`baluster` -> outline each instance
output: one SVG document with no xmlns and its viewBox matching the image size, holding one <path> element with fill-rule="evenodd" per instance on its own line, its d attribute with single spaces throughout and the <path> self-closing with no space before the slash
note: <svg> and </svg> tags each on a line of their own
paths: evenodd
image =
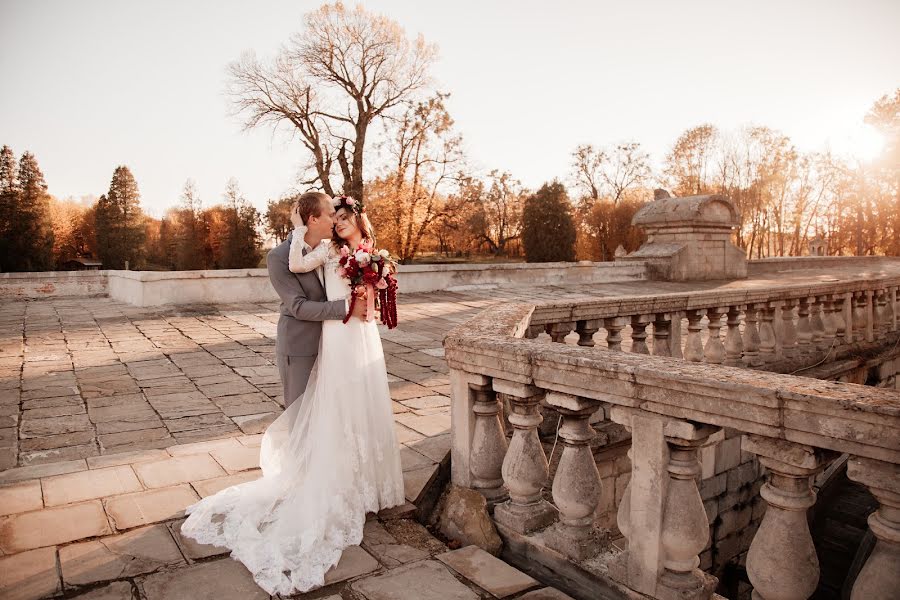
<svg viewBox="0 0 900 600">
<path fill-rule="evenodd" d="M 725 353 L 725 359 L 724 364 L 730 366 L 743 366 L 743 346 L 740 329 L 742 306 L 732 306 L 728 308 L 727 317 L 727 328 L 724 345 Z"/>
<path fill-rule="evenodd" d="M 775 304 L 771 302 L 764 304 L 761 309 L 761 316 L 762 320 L 760 328 L 760 357 L 763 364 L 768 364 L 774 362 L 777 357 L 777 342 L 773 324 L 775 316 Z"/>
<path fill-rule="evenodd" d="M 812 347 L 819 351 L 827 349 L 830 345 L 830 340 L 826 340 L 826 334 L 823 316 L 825 297 L 819 296 L 813 298 L 814 302 L 811 309 L 810 321 L 812 333 Z"/>
<path fill-rule="evenodd" d="M 621 344 L 622 340 L 621 333 L 626 324 L 625 317 L 611 317 L 604 319 L 604 327 L 607 331 L 607 345 L 609 350 L 616 351 L 622 351 Z"/>
<path fill-rule="evenodd" d="M 812 353 L 813 346 L 812 343 L 813 336 L 810 318 L 809 298 L 805 297 L 799 300 L 798 316 L 796 328 L 797 347 L 796 356 L 800 359 L 809 359 Z"/>
<path fill-rule="evenodd" d="M 542 331 L 546 328 L 542 325 L 529 325 L 525 333 L 525 339 L 533 339 L 537 338 Z"/>
<path fill-rule="evenodd" d="M 896 318 L 897 314 L 896 300 L 897 288 L 889 288 L 886 292 L 887 307 L 886 318 L 888 325 L 888 331 L 894 331 L 897 329 Z"/>
<path fill-rule="evenodd" d="M 747 366 L 756 367 L 762 365 L 762 360 L 759 355 L 760 341 L 761 343 L 758 325 L 759 313 L 762 305 L 758 304 L 748 305 L 745 314 L 745 326 L 743 335 L 744 361 Z"/>
<path fill-rule="evenodd" d="M 760 526 L 753 539 L 747 557 L 747 574 L 754 588 L 753 600 L 807 600 L 816 589 L 819 577 L 819 565 L 807 521 L 807 509 L 815 504 L 816 496 L 810 485 L 810 478 L 824 468 L 837 454 L 794 443 L 745 433 L 742 440 L 742 449 L 757 455 L 760 462 L 769 472 L 768 480 L 759 492 L 768 505 Z"/>
<path fill-rule="evenodd" d="M 711 442 L 711 436 L 721 430 L 717 427 L 673 420 L 664 427 L 665 438 L 670 452 L 667 470 L 669 474 L 661 533 L 662 565 L 664 569 L 659 578 L 659 586 L 668 589 L 669 593 L 657 591 L 658 597 L 669 598 L 681 597 L 706 598 L 711 596 L 716 580 L 698 569 L 700 562 L 699 556 L 709 540 L 709 530 L 708 519 L 697 484 L 701 472 L 699 449 Z"/>
<path fill-rule="evenodd" d="M 781 311 L 782 323 L 782 332 L 781 341 L 782 357 L 790 359 L 795 357 L 797 353 L 797 341 L 796 326 L 794 320 L 794 309 L 798 302 L 793 299 L 782 301 Z"/>
<path fill-rule="evenodd" d="M 866 339 L 866 329 L 867 293 L 865 291 L 854 293 L 852 303 L 852 326 L 853 342 L 860 342 Z"/>
<path fill-rule="evenodd" d="M 873 332 L 876 339 L 886 336 L 890 329 L 887 318 L 887 297 L 886 290 L 882 289 L 876 291 L 873 300 L 876 303 L 874 309 L 874 321 Z"/>
<path fill-rule="evenodd" d="M 547 332 L 551 337 L 552 341 L 558 343 L 565 343 L 564 338 L 570 334 L 575 329 L 575 323 L 571 322 L 563 322 L 561 323 L 554 323 L 547 326 Z"/>
<path fill-rule="evenodd" d="M 500 418 L 502 408 L 491 385 L 480 385 L 470 384 L 474 397 L 473 411 L 475 415 L 475 419 L 470 458 L 470 468 L 472 476 L 472 488 L 480 492 L 487 500 L 490 507 L 505 500 L 507 496 L 503 483 L 502 466 L 507 450 L 507 441 Z"/>
<path fill-rule="evenodd" d="M 650 321 L 650 315 L 633 315 L 631 318 L 632 336 L 632 342 L 631 353 L 650 354 L 646 341 L 647 335 L 646 328 Z"/>
<path fill-rule="evenodd" d="M 513 433 L 502 464 L 502 476 L 509 493 L 509 500 L 495 507 L 494 516 L 497 522 L 523 535 L 551 524 L 557 515 L 554 508 L 542 498 L 542 491 L 549 478 L 548 461 L 538 434 L 538 429 L 543 420 L 538 407 L 544 395 L 543 391 L 534 386 L 494 379 L 493 387 L 496 392 L 505 394 L 512 404 L 509 421 L 513 428 Z"/>
<path fill-rule="evenodd" d="M 594 334 L 599 330 L 600 322 L 599 320 L 581 320 L 576 322 L 576 332 L 579 336 L 578 345 L 580 346 L 593 347 L 595 344 L 593 338 Z"/>
<path fill-rule="evenodd" d="M 702 327 L 701 321 L 704 315 L 704 311 L 700 310 L 691 310 L 686 312 L 686 316 L 688 320 L 688 334 L 684 354 L 685 360 L 693 362 L 701 362 L 703 359 L 703 348 L 701 335 Z"/>
<path fill-rule="evenodd" d="M 876 539 L 875 545 L 865 564 L 858 574 L 851 593 L 851 600 L 891 600 L 896 598 L 900 587 L 900 465 L 865 458 L 853 457 L 849 460 L 847 471 L 848 478 L 866 486 L 879 503 L 879 508 L 868 517 L 869 528 Z"/>
<path fill-rule="evenodd" d="M 668 313 L 669 323 L 669 337 L 668 341 L 670 356 L 674 358 L 683 359 L 682 348 L 682 324 L 683 312 L 678 312 Z"/>
<path fill-rule="evenodd" d="M 848 332 L 847 328 L 848 324 L 845 314 L 846 298 L 842 295 L 836 295 L 833 297 L 834 305 L 833 316 L 835 332 L 836 345 L 840 345 L 848 342 Z"/>
<path fill-rule="evenodd" d="M 559 431 L 559 437 L 564 445 L 552 486 L 552 497 L 559 511 L 559 521 L 546 531 L 545 538 L 549 546 L 571 558 L 581 560 L 594 556 L 599 550 L 602 539 L 594 524 L 594 517 L 601 494 L 601 480 L 589 445 L 595 433 L 589 422 L 591 415 L 595 413 L 600 401 L 554 392 L 548 392 L 546 402 L 557 409 L 563 416 L 563 423 Z"/>
<path fill-rule="evenodd" d="M 838 346 L 837 331 L 838 324 L 837 310 L 834 295 L 825 295 L 823 298 L 823 325 L 824 329 L 823 340 L 823 349 L 828 350 L 833 346 Z"/>
<path fill-rule="evenodd" d="M 610 575 L 634 590 L 651 597 L 672 600 L 676 598 L 697 600 L 710 598 L 717 580 L 699 570 L 699 555 L 709 539 L 709 525 L 697 484 L 700 473 L 699 448 L 723 439 L 721 428 L 651 414 L 616 405 L 611 411 L 611 420 L 622 425 L 632 433 L 632 445 L 628 454 L 632 464 L 632 476 L 622 498 L 617 515 L 617 524 L 621 533 L 628 539 L 628 550 L 624 561 L 610 571 Z"/>
<path fill-rule="evenodd" d="M 723 307 L 716 307 L 707 309 L 706 313 L 709 321 L 708 326 L 708 338 L 704 350 L 704 357 L 706 362 L 716 364 L 723 364 L 725 357 L 725 349 L 720 336 L 720 329 L 722 325 L 721 319 L 728 309 Z"/>
<path fill-rule="evenodd" d="M 655 315 L 653 323 L 653 354 L 657 356 L 671 356 L 669 344 L 670 331 L 671 323 L 668 319 L 670 316 L 664 313 L 659 313 Z"/>
</svg>

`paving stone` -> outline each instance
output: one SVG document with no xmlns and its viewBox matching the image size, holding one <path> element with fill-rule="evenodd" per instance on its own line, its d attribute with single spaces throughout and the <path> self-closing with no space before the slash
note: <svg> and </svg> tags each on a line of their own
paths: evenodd
<svg viewBox="0 0 900 600">
<path fill-rule="evenodd" d="M 574 600 L 572 597 L 554 588 L 548 587 L 529 592 L 519 597 L 519 600 Z"/>
<path fill-rule="evenodd" d="M 262 472 L 259 468 L 254 470 L 243 471 L 222 477 L 190 482 L 192 486 L 201 497 L 206 497 L 214 494 L 228 487 L 255 480 L 262 476 Z"/>
<path fill-rule="evenodd" d="M 84 414 L 86 412 L 83 404 L 80 402 L 77 403 L 67 404 L 60 406 L 44 408 L 38 408 L 22 411 L 22 421 L 52 417 L 56 417 L 68 415 Z"/>
<path fill-rule="evenodd" d="M 261 433 L 280 415 L 281 407 L 274 403 L 270 403 L 279 412 L 271 412 L 256 414 L 237 416 L 231 418 L 244 434 L 251 434 Z"/>
<path fill-rule="evenodd" d="M 218 427 L 225 426 L 235 430 L 234 423 L 227 417 L 221 413 L 215 405 L 212 405 L 215 411 L 211 413 L 172 419 L 166 418 L 165 423 L 166 427 L 173 433 L 179 433 Z"/>
<path fill-rule="evenodd" d="M 215 413 L 219 412 L 218 407 L 207 399 L 203 394 L 197 391 L 188 391 L 190 392 L 158 395 L 149 397 L 149 401 L 153 408 L 163 419 L 175 419 L 185 417 Z"/>
<path fill-rule="evenodd" d="M 28 451 L 47 450 L 85 444 L 93 442 L 95 438 L 95 434 L 92 428 L 88 428 L 87 430 L 61 434 L 27 438 L 19 441 L 20 451 Z"/>
<path fill-rule="evenodd" d="M 134 492 L 143 489 L 130 465 L 121 465 L 102 469 L 93 469 L 76 473 L 48 477 L 41 480 L 45 505 L 49 507 L 78 502 L 86 500 Z"/>
<path fill-rule="evenodd" d="M 120 452 L 123 446 L 133 446 L 128 449 L 139 449 L 132 447 L 136 444 L 144 442 L 151 442 L 168 439 L 173 440 L 167 428 L 155 428 L 153 429 L 148 429 L 105 434 L 98 434 L 97 438 L 105 452 L 108 453 L 112 450 L 118 448 Z M 140 449 L 160 447 L 157 443 Z"/>
<path fill-rule="evenodd" d="M 389 384 L 391 399 L 400 401 L 429 396 L 434 394 L 433 390 L 423 386 L 407 381 L 402 381 Z"/>
<path fill-rule="evenodd" d="M 87 463 L 89 468 L 94 469 L 151 461 L 163 460 L 170 456 L 165 449 L 150 449 L 125 452 L 121 452 L 107 455 L 87 458 Z"/>
<path fill-rule="evenodd" d="M 147 600 L 221 600 L 225 598 L 239 598 L 243 600 L 268 600 L 269 595 L 255 584 L 251 575 L 242 564 L 228 558 L 200 563 L 190 567 L 173 571 L 157 573 L 146 577 L 143 581 L 143 588 Z"/>
<path fill-rule="evenodd" d="M 242 447 L 238 448 L 222 448 L 211 451 L 210 454 L 224 469 L 230 473 L 258 468 L 259 466 L 260 449 L 251 447 Z"/>
<path fill-rule="evenodd" d="M 222 425 L 214 426 L 178 432 L 173 432 L 173 437 L 180 443 L 187 443 L 231 437 L 239 432 L 238 428 L 232 424 L 226 425 Z"/>
<path fill-rule="evenodd" d="M 50 547 L 23 552 L 9 556 L 0 557 L 0 596 L 5 600 L 35 600 L 56 594 L 62 590 L 56 562 L 56 547 Z"/>
<path fill-rule="evenodd" d="M 90 407 L 88 412 L 91 422 L 96 423 L 122 421 L 144 421 L 151 417 L 157 417 L 156 413 L 151 405 L 145 401 L 135 402 L 131 401 L 123 404 L 105 406 L 101 407 Z"/>
<path fill-rule="evenodd" d="M 252 393 L 258 391 L 255 387 L 245 381 L 241 377 L 238 381 L 205 385 L 199 385 L 197 386 L 203 394 L 209 398 Z"/>
<path fill-rule="evenodd" d="M 0 484 L 6 484 L 14 482 L 43 477 L 86 470 L 88 465 L 84 459 L 69 461 L 41 465 L 27 466 L 15 468 L 0 472 Z"/>
<path fill-rule="evenodd" d="M 238 442 L 245 446 L 252 447 L 260 447 L 263 435 L 261 434 L 250 435 L 240 436 L 236 438 Z"/>
<path fill-rule="evenodd" d="M 202 544 L 189 537 L 182 535 L 181 530 L 181 526 L 185 520 L 180 520 L 169 524 L 170 529 L 185 556 L 189 559 L 194 561 L 229 553 L 231 552 L 228 548 L 220 547 L 210 544 Z"/>
<path fill-rule="evenodd" d="M 406 499 L 413 504 L 417 504 L 429 486 L 437 476 L 439 469 L 439 465 L 433 464 L 427 467 L 409 470 L 403 472 L 404 482 L 404 488 Z"/>
<path fill-rule="evenodd" d="M 404 406 L 415 409 L 430 409 L 450 406 L 450 401 L 449 397 L 438 395 L 428 396 L 401 401 Z"/>
<path fill-rule="evenodd" d="M 423 439 L 423 435 L 401 424 L 395 422 L 394 425 L 398 443 L 403 444 L 408 444 Z"/>
<path fill-rule="evenodd" d="M 164 460 L 140 463 L 134 465 L 134 469 L 144 486 L 148 488 L 158 488 L 169 487 L 176 484 L 218 477 L 227 474 L 209 454 L 196 454 L 169 458 Z"/>
<path fill-rule="evenodd" d="M 75 405 L 79 406 L 83 405 L 82 397 L 77 395 L 58 397 L 35 400 L 26 400 L 22 402 L 22 409 L 27 410 L 40 409 Z"/>
<path fill-rule="evenodd" d="M 417 452 L 426 456 L 436 462 L 442 462 L 448 455 L 450 451 L 450 434 L 443 434 L 409 442 L 405 444 Z"/>
<path fill-rule="evenodd" d="M 473 545 L 436 556 L 435 558 L 448 565 L 461 575 L 498 598 L 505 598 L 539 585 L 539 582 L 478 547 Z"/>
<path fill-rule="evenodd" d="M 184 484 L 173 487 L 158 489 L 112 497 L 106 500 L 106 507 L 110 520 L 119 531 L 143 525 L 179 518 L 184 515 L 184 509 L 199 500 L 189 485 Z"/>
<path fill-rule="evenodd" d="M 41 509 L 43 506 L 40 481 L 35 480 L 13 484 L 8 486 L 0 487 L 0 516 L 7 515 Z"/>
<path fill-rule="evenodd" d="M 230 438 L 224 439 L 212 440 L 187 444 L 180 444 L 169 447 L 166 451 L 172 456 L 183 456 L 191 454 L 203 454 L 208 453 L 214 450 L 231 448 L 235 449 L 239 449 L 239 439 Z"/>
<path fill-rule="evenodd" d="M 118 581 L 71 597 L 80 600 L 132 600 L 137 597 L 131 582 L 125 581 Z"/>
<path fill-rule="evenodd" d="M 427 560 L 399 567 L 383 575 L 367 577 L 357 581 L 351 585 L 352 590 L 367 600 L 478 600 L 478 595 L 460 582 L 440 563 L 431 560 Z"/>
<path fill-rule="evenodd" d="M 376 570 L 380 568 L 378 561 L 358 546 L 351 546 L 345 549 L 338 563 L 327 572 L 324 577 L 325 585 L 330 585 L 341 581 L 345 581 Z"/>
<path fill-rule="evenodd" d="M 156 571 L 164 567 L 184 564 L 184 560 L 166 525 L 155 525 L 132 530 L 123 534 L 85 542 L 73 544 L 60 548 L 59 556 L 63 579 L 66 585 L 83 585 L 131 577 Z"/>
<path fill-rule="evenodd" d="M 434 461 L 412 449 L 406 446 L 401 446 L 400 453 L 401 462 L 403 471 L 406 471 L 426 467 L 434 466 Z"/>
<path fill-rule="evenodd" d="M 100 500 L 11 515 L 0 521 L 0 550 L 8 554 L 43 547 L 56 545 L 78 540 L 112 533 Z"/>
<path fill-rule="evenodd" d="M 439 435 L 449 431 L 450 427 L 450 418 L 449 414 L 421 416 L 408 413 L 396 415 L 395 420 L 407 427 L 427 437 Z"/>
<path fill-rule="evenodd" d="M 389 569 L 395 568 L 403 564 L 417 561 L 425 559 L 429 557 L 429 553 L 417 548 L 412 547 L 405 544 L 376 544 L 371 546 L 367 547 L 370 553 Z"/>
</svg>

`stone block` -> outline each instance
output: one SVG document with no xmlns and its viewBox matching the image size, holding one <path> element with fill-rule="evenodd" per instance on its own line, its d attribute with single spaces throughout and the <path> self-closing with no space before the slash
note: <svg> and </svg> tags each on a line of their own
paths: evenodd
<svg viewBox="0 0 900 600">
<path fill-rule="evenodd" d="M 100 500 L 11 515 L 0 523 L 0 550 L 7 555 L 33 549 L 62 544 L 86 538 L 107 535 L 112 533 Z"/>
<path fill-rule="evenodd" d="M 173 487 L 158 489 L 112 497 L 106 501 L 106 507 L 111 521 L 118 531 L 135 527 L 178 518 L 182 516 L 186 507 L 196 502 L 199 498 L 187 484 Z"/>
<path fill-rule="evenodd" d="M 43 488 L 44 502 L 48 507 L 79 502 L 87 500 L 133 492 L 143 489 L 129 464 L 117 466 L 43 478 L 41 482 Z"/>
<path fill-rule="evenodd" d="M 259 469 L 244 471 L 221 477 L 199 481 L 192 482 L 192 486 L 200 496 L 204 498 L 214 494 L 228 487 L 255 480 L 262 476 L 262 471 Z"/>
<path fill-rule="evenodd" d="M 731 470 L 727 472 L 727 490 L 734 491 L 749 483 L 755 481 L 760 477 L 759 470 L 759 464 L 755 461 L 743 463 Z"/>
<path fill-rule="evenodd" d="M 227 474 L 209 454 L 197 454 L 170 458 L 165 460 L 135 464 L 134 468 L 138 477 L 147 488 L 158 488 L 169 487 L 177 484 L 213 478 Z"/>
<path fill-rule="evenodd" d="M 21 451 L 36 451 L 51 450 L 93 443 L 95 436 L 93 429 L 41 436 L 37 436 L 21 439 L 19 445 Z"/>
<path fill-rule="evenodd" d="M 241 447 L 231 447 L 212 450 L 210 454 L 225 470 L 231 473 L 259 468 L 259 464 L 260 448 L 239 446 Z"/>
<path fill-rule="evenodd" d="M 60 578 L 57 571 L 55 547 L 37 549 L 8 556 L 0 556 L 0 596 L 5 600 L 36 600 L 54 595 L 62 590 Z"/>
<path fill-rule="evenodd" d="M 724 440 L 715 446 L 715 472 L 717 475 L 736 467 L 741 463 L 741 437 L 733 437 Z"/>
<path fill-rule="evenodd" d="M 136 597 L 136 593 L 131 582 L 125 581 L 117 581 L 75 596 L 79 600 L 132 600 Z"/>
<path fill-rule="evenodd" d="M 450 428 L 450 414 L 434 414 L 422 416 L 411 413 L 403 413 L 395 416 L 395 420 L 409 428 L 427 437 L 439 435 L 448 432 Z"/>
<path fill-rule="evenodd" d="M 405 496 L 408 501 L 414 504 L 418 503 L 437 476 L 439 471 L 439 465 L 433 463 L 433 465 L 407 471 L 403 472 Z"/>
<path fill-rule="evenodd" d="M 268 600 L 270 595 L 257 586 L 249 572 L 243 565 L 228 558 L 200 563 L 186 568 L 149 575 L 143 581 L 144 594 L 147 600 L 221 600 L 225 598 L 239 598 L 243 600 Z"/>
<path fill-rule="evenodd" d="M 407 471 L 427 467 L 434 465 L 434 461 L 429 458 L 406 446 L 401 446 L 400 453 L 402 467 L 403 471 Z"/>
<path fill-rule="evenodd" d="M 361 579 L 351 584 L 352 591 L 368 600 L 478 600 L 479 596 L 456 579 L 441 563 L 431 560 L 426 560 L 402 566 L 389 571 L 385 574 Z"/>
<path fill-rule="evenodd" d="M 271 403 L 264 407 L 258 407 L 275 411 L 259 413 L 238 415 L 231 417 L 234 422 L 244 434 L 254 434 L 263 433 L 268 427 L 280 414 L 281 409 L 277 404 Z M 224 414 L 231 414 L 227 412 Z"/>
<path fill-rule="evenodd" d="M 181 520 L 169 524 L 170 529 L 184 555 L 189 559 L 193 561 L 230 553 L 229 548 L 220 547 L 210 544 L 202 544 L 188 537 L 181 534 L 181 526 L 185 520 Z"/>
<path fill-rule="evenodd" d="M 740 532 L 750 524 L 752 513 L 752 506 L 748 505 L 744 505 L 736 508 L 719 513 L 720 522 L 715 534 L 717 539 L 721 539 L 733 533 Z"/>
<path fill-rule="evenodd" d="M 473 582 L 496 597 L 502 599 L 540 585 L 539 582 L 478 547 L 473 545 L 439 555 L 434 557 L 452 568 L 465 578 Z"/>
<path fill-rule="evenodd" d="M 325 575 L 325 585 L 346 581 L 377 570 L 380 568 L 378 561 L 358 546 L 351 546 L 345 549 L 337 565 L 331 568 Z"/>
<path fill-rule="evenodd" d="M 727 489 L 727 474 L 723 473 L 708 479 L 702 479 L 700 482 L 699 489 L 702 500 L 707 500 L 721 495 L 725 493 Z"/>
<path fill-rule="evenodd" d="M 208 453 L 214 450 L 228 448 L 238 448 L 239 442 L 234 438 L 227 438 L 184 444 L 180 444 L 169 447 L 166 451 L 172 456 L 183 456 L 193 454 L 203 454 Z"/>
<path fill-rule="evenodd" d="M 63 579 L 66 585 L 85 585 L 131 577 L 156 571 L 162 568 L 183 564 L 184 560 L 166 525 L 155 525 L 132 530 L 123 534 L 66 546 L 60 549 L 59 556 Z"/>
<path fill-rule="evenodd" d="M 60 474 L 81 471 L 87 469 L 87 462 L 83 459 L 14 468 L 0 472 L 0 484 L 4 485 L 9 483 Z"/>
<path fill-rule="evenodd" d="M 417 452 L 426 456 L 432 460 L 439 463 L 443 461 L 449 454 L 451 441 L 449 433 L 441 435 L 433 436 L 404 443 Z"/>
<path fill-rule="evenodd" d="M 502 547 L 502 541 L 499 536 L 488 512 L 486 499 L 481 494 L 474 490 L 450 484 L 441 501 L 442 508 L 439 520 L 439 527 L 442 534 L 467 546 L 474 545 L 483 549 L 492 554 L 498 554 Z"/>
<path fill-rule="evenodd" d="M 166 459 L 170 456 L 165 449 L 150 449 L 148 450 L 141 450 L 115 453 L 102 456 L 90 457 L 86 459 L 89 468 L 94 469 L 98 469 L 115 466 L 131 464 L 141 462 L 154 461 Z"/>
<path fill-rule="evenodd" d="M 3 487 L 0 487 L 0 516 L 36 510 L 43 508 L 43 505 L 40 482 L 35 480 L 18 483 Z"/>
</svg>

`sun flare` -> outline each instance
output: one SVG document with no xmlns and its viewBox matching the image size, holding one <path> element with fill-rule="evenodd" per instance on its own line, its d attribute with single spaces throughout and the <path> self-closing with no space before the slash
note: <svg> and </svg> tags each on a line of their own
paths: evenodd
<svg viewBox="0 0 900 600">
<path fill-rule="evenodd" d="M 872 162 L 883 152 L 885 145 L 885 139 L 879 132 L 868 126 L 857 129 L 829 139 L 829 144 L 832 150 L 837 154 L 855 159 L 864 162 Z"/>
</svg>

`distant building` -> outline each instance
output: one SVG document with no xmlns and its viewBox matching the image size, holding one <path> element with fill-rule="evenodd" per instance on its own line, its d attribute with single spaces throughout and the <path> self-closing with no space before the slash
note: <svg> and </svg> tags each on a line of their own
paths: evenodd
<svg viewBox="0 0 900 600">
<path fill-rule="evenodd" d="M 62 266 L 63 270 L 98 270 L 102 268 L 102 261 L 91 258 L 82 258 L 80 257 L 71 259 L 63 263 Z"/>
</svg>

